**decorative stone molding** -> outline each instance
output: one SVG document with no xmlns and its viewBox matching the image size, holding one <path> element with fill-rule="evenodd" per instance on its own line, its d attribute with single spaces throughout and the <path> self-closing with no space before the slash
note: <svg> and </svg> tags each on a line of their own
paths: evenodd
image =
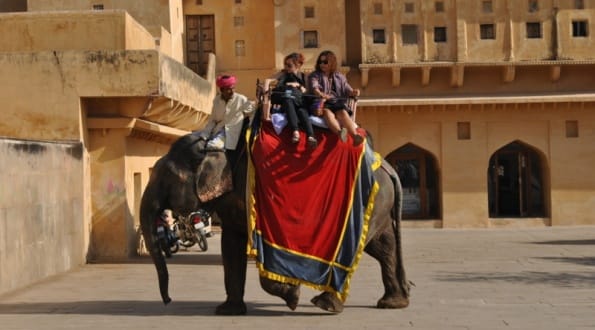
<svg viewBox="0 0 595 330">
<path fill-rule="evenodd" d="M 463 86 L 464 78 L 464 71 L 466 67 L 502 67 L 502 78 L 503 82 L 511 82 L 515 80 L 517 67 L 528 66 L 550 66 L 550 79 L 553 81 L 560 79 L 562 65 L 595 65 L 595 60 L 536 60 L 534 61 L 517 61 L 471 62 L 432 62 L 396 63 L 380 63 L 376 64 L 366 63 L 359 64 L 359 68 L 361 73 L 361 85 L 365 88 L 369 82 L 371 69 L 380 70 L 391 70 L 392 76 L 392 87 L 400 87 L 400 70 L 403 68 L 420 68 L 422 71 L 421 85 L 425 86 L 429 84 L 431 76 L 430 73 L 432 68 L 439 67 L 447 67 L 451 68 L 451 86 L 455 87 L 459 87 Z"/>
</svg>

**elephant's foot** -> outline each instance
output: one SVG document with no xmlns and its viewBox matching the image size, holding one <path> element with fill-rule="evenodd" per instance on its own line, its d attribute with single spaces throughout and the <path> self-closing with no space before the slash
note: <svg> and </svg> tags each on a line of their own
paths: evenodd
<svg viewBox="0 0 595 330">
<path fill-rule="evenodd" d="M 386 309 L 397 309 L 406 308 L 409 304 L 409 299 L 406 297 L 400 296 L 396 296 L 386 297 L 386 296 L 382 298 L 377 302 L 377 308 Z"/>
<path fill-rule="evenodd" d="M 275 296 L 282 298 L 285 302 L 288 307 L 292 310 L 296 309 L 299 301 L 300 293 L 300 286 L 291 284 L 278 282 L 261 276 L 260 279 L 261 287 L 268 293 Z"/>
<path fill-rule="evenodd" d="M 245 315 L 247 311 L 246 305 L 243 301 L 237 302 L 233 302 L 228 300 L 216 307 L 215 314 L 218 315 Z"/>
<path fill-rule="evenodd" d="M 324 310 L 334 313 L 341 313 L 344 308 L 343 302 L 333 293 L 329 292 L 324 292 L 319 295 L 311 299 L 311 302 L 316 306 Z"/>
<path fill-rule="evenodd" d="M 292 310 L 296 310 L 299 301 L 300 293 L 300 286 L 298 285 L 288 285 L 288 287 L 285 293 L 281 298 L 285 301 L 287 306 Z"/>
</svg>

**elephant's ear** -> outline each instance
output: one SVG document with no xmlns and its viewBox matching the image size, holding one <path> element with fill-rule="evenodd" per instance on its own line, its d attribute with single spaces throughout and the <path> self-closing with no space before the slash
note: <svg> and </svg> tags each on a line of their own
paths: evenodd
<svg viewBox="0 0 595 330">
<path fill-rule="evenodd" d="M 209 152 L 202 162 L 199 165 L 196 171 L 196 186 L 197 196 L 202 203 L 207 202 L 216 198 L 233 189 L 231 169 L 224 152 Z"/>
</svg>

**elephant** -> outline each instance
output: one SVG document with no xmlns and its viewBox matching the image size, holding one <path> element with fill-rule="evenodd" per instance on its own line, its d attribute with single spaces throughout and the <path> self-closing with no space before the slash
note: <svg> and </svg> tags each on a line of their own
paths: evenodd
<svg viewBox="0 0 595 330">
<path fill-rule="evenodd" d="M 246 189 L 248 158 L 245 152 L 240 153 L 235 163 L 230 162 L 223 151 L 205 149 L 205 141 L 196 136 L 189 134 L 178 139 L 166 154 L 155 163 L 150 179 L 143 193 L 140 208 L 141 229 L 146 245 L 157 271 L 160 294 L 164 305 L 171 301 L 168 290 L 169 275 L 165 259 L 156 243 L 155 219 L 163 209 L 171 209 L 176 214 L 187 214 L 201 207 L 217 214 L 221 220 L 221 247 L 226 300 L 215 309 L 217 315 L 241 315 L 247 312 L 244 296 L 246 278 L 248 233 L 246 206 Z M 382 166 L 373 173 L 380 187 L 376 197 L 375 205 L 369 224 L 364 251 L 380 263 L 384 294 L 377 302 L 377 308 L 406 308 L 409 304 L 410 283 L 406 277 L 402 254 L 400 229 L 402 188 L 394 169 L 383 160 Z M 286 284 L 260 277 L 260 285 L 267 293 L 282 298 L 292 311 L 297 307 L 300 293 L 299 285 Z M 326 311 L 340 313 L 343 309 L 343 301 L 332 292 L 323 292 L 311 300 L 313 304 Z"/>
</svg>

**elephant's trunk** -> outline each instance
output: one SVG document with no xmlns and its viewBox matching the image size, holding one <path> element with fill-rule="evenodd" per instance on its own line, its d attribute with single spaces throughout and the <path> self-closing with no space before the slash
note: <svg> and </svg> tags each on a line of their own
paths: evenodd
<svg viewBox="0 0 595 330">
<path fill-rule="evenodd" d="M 169 280 L 169 276 L 167 266 L 163 257 L 160 252 L 157 259 L 153 258 L 158 274 L 159 288 L 163 303 L 166 305 L 171 302 L 171 298 L 169 296 L 168 288 Z"/>
<path fill-rule="evenodd" d="M 140 217 L 141 227 L 146 247 L 150 254 L 157 271 L 160 293 L 164 304 L 168 304 L 172 300 L 169 296 L 168 288 L 169 276 L 166 262 L 158 243 L 158 239 L 156 235 L 155 220 L 160 214 L 161 204 L 156 197 L 157 196 L 155 184 L 149 182 L 141 200 Z"/>
<path fill-rule="evenodd" d="M 166 262 L 164 257 L 159 248 L 156 237 L 152 233 L 151 228 L 145 228 L 143 225 L 143 234 L 146 245 L 146 247 L 150 254 L 157 271 L 159 286 L 159 288 L 163 303 L 167 305 L 172 300 L 169 296 L 168 286 L 169 282 L 169 275 Z"/>
</svg>

